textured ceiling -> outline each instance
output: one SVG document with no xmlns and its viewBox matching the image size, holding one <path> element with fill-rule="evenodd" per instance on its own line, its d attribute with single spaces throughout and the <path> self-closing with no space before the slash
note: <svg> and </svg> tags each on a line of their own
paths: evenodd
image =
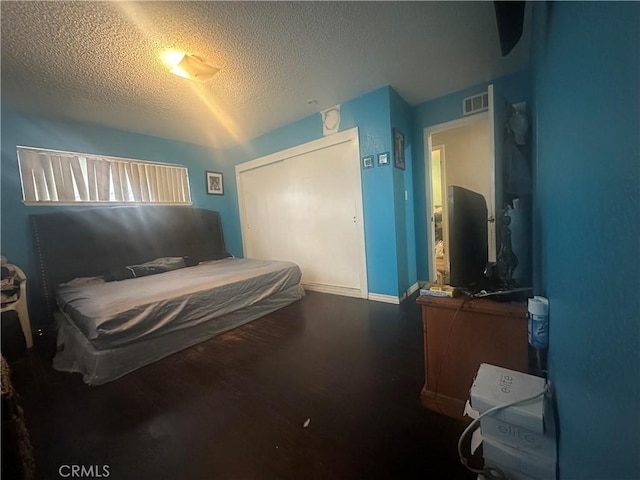
<svg viewBox="0 0 640 480">
<path fill-rule="evenodd" d="M 1 2 L 2 103 L 25 110 L 222 148 L 232 146 L 379 87 L 390 85 L 411 105 L 519 70 L 527 65 L 530 37 L 527 21 L 523 38 L 509 56 L 501 58 L 492 2 L 60 2 Z M 162 52 L 173 49 L 196 55 L 221 69 L 211 82 L 200 84 L 172 75 L 162 61 Z M 306 103 L 315 98 L 318 104 Z"/>
</svg>

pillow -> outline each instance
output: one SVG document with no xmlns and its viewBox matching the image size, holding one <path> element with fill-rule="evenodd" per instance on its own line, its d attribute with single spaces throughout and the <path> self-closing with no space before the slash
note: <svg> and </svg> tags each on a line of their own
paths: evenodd
<svg viewBox="0 0 640 480">
<path fill-rule="evenodd" d="M 123 280 L 157 274 L 179 269 L 184 267 L 197 265 L 197 261 L 188 257 L 162 257 L 137 265 L 133 265 L 112 269 L 103 276 L 106 282 Z"/>
<path fill-rule="evenodd" d="M 212 260 L 218 260 L 232 257 L 234 256 L 227 252 L 216 252 L 216 253 L 212 255 L 209 259 Z"/>
<path fill-rule="evenodd" d="M 95 284 L 100 284 L 105 282 L 104 277 L 79 277 L 71 280 L 67 282 L 61 284 L 60 286 L 83 286 Z"/>
</svg>

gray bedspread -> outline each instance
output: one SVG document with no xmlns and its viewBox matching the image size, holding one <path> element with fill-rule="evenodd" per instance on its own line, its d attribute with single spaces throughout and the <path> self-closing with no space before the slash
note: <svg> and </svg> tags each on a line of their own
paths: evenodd
<svg viewBox="0 0 640 480">
<path fill-rule="evenodd" d="M 113 282 L 72 282 L 60 285 L 57 292 L 57 300 L 60 310 L 69 316 L 78 328 L 96 349 L 112 348 L 195 326 L 257 303 L 273 295 L 298 285 L 301 279 L 301 270 L 296 264 L 289 262 L 229 258 L 205 263 L 195 266 L 150 276 Z"/>
</svg>

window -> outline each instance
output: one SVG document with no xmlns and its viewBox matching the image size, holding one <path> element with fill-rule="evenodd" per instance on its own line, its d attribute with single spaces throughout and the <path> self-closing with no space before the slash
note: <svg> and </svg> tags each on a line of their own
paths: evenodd
<svg viewBox="0 0 640 480">
<path fill-rule="evenodd" d="M 28 205 L 53 204 L 100 204 L 129 203 L 164 204 L 191 204 L 187 167 L 182 166 L 120 158 L 32 148 L 19 146 L 17 149 L 24 203 Z"/>
</svg>

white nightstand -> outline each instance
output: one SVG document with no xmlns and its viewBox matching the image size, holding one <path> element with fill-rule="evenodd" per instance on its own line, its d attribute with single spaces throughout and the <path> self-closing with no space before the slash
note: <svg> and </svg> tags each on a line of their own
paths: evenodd
<svg viewBox="0 0 640 480">
<path fill-rule="evenodd" d="M 19 288 L 18 299 L 2 304 L 0 312 L 2 313 L 13 310 L 17 313 L 25 339 L 27 348 L 31 348 L 33 344 L 31 329 L 28 312 L 26 288 L 27 279 L 23 271 L 17 266 L 10 264 L 3 264 L 2 266 L 14 271 L 19 282 Z"/>
</svg>

